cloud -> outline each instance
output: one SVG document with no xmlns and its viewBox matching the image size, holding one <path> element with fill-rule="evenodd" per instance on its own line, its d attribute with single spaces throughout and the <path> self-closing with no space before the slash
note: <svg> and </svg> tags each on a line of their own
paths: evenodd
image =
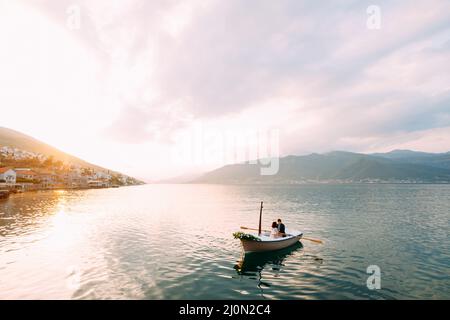
<svg viewBox="0 0 450 320">
<path fill-rule="evenodd" d="M 426 137 L 416 140 L 415 132 L 434 137 L 435 130 L 450 127 L 450 74 L 446 68 L 450 60 L 450 3 L 444 0 L 420 1 L 377 1 L 381 11 L 381 29 L 372 31 L 366 27 L 367 8 L 373 2 L 348 0 L 336 2 L 285 0 L 238 1 L 234 0 L 149 1 L 139 0 L 115 1 L 60 1 L 40 0 L 28 5 L 43 13 L 58 28 L 66 30 L 67 8 L 74 4 L 81 8 L 81 29 L 67 34 L 89 52 L 95 65 L 94 79 L 97 107 L 103 110 L 112 109 L 106 121 L 99 121 L 100 130 L 111 140 L 123 144 L 159 143 L 163 145 L 176 143 L 176 135 L 190 127 L 192 121 L 201 121 L 210 126 L 229 127 L 259 125 L 280 128 L 280 144 L 284 153 L 298 153 L 327 151 L 338 148 L 360 151 L 388 144 L 390 137 L 403 137 L 428 144 Z"/>
<path fill-rule="evenodd" d="M 441 31 L 449 29 L 447 12 L 450 7 L 445 1 L 424 2 L 418 1 L 406 5 L 384 1 L 379 4 L 383 13 L 382 28 L 378 32 L 366 29 L 366 8 L 370 3 L 347 1 L 338 4 L 288 0 L 248 2 L 234 1 L 212 1 L 206 6 L 197 1 L 184 2 L 172 1 L 144 1 L 132 0 L 123 2 L 99 1 L 95 3 L 84 1 L 81 6 L 88 14 L 83 14 L 84 30 L 82 34 L 86 41 L 91 41 L 93 33 L 99 43 L 94 48 L 99 47 L 110 54 L 107 64 L 111 67 L 120 60 L 129 66 L 144 67 L 149 73 L 144 85 L 150 85 L 159 91 L 164 100 L 187 99 L 192 102 L 187 107 L 195 116 L 211 116 L 240 111 L 258 101 L 262 101 L 284 92 L 285 86 L 293 86 L 297 89 L 315 87 L 311 94 L 317 94 L 322 90 L 341 91 L 343 86 L 354 85 L 364 79 L 364 71 L 384 58 L 415 42 L 428 38 Z M 151 70 L 145 63 L 145 59 L 154 59 Z M 48 0 L 45 4 L 55 10 L 53 2 Z M 63 7 L 60 3 L 56 8 L 60 13 Z"/>
</svg>

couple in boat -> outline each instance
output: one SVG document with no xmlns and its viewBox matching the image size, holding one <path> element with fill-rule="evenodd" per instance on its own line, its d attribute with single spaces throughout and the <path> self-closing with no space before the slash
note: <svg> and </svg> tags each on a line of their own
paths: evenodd
<svg viewBox="0 0 450 320">
<path fill-rule="evenodd" d="M 275 220 L 272 224 L 272 228 L 271 230 L 270 237 L 273 238 L 286 237 L 285 229 L 285 225 L 283 224 L 281 219 L 278 219 L 276 223 Z"/>
</svg>

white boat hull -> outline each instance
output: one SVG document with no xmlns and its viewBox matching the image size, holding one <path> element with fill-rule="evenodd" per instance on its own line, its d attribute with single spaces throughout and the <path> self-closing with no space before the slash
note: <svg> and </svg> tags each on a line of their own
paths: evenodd
<svg viewBox="0 0 450 320">
<path fill-rule="evenodd" d="M 281 238 L 271 239 L 267 237 L 261 237 L 262 239 L 261 241 L 257 241 L 241 239 L 241 243 L 243 248 L 246 253 L 253 252 L 261 252 L 278 250 L 286 248 L 298 242 L 302 237 L 303 233 L 299 233 L 297 234 L 291 235 Z"/>
</svg>

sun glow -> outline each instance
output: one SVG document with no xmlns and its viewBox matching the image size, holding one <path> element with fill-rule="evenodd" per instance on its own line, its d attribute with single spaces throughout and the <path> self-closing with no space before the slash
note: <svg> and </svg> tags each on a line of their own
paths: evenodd
<svg viewBox="0 0 450 320">
<path fill-rule="evenodd" d="M 250 7 L 218 1 L 155 2 L 149 1 L 83 1 L 68 5 L 61 2 L 29 2 L 17 0 L 0 2 L 0 106 L 2 113 L 0 125 L 20 131 L 92 163 L 150 181 L 197 171 L 206 171 L 223 164 L 172 163 L 171 151 L 182 144 L 177 138 L 190 132 L 198 123 L 218 131 L 279 129 L 280 133 L 280 148 L 282 155 L 341 150 L 364 152 L 410 147 L 424 151 L 445 152 L 450 144 L 447 133 L 450 127 L 447 109 L 449 75 L 441 68 L 448 60 L 448 2 L 436 2 L 434 6 L 406 7 L 392 4 L 378 30 L 368 30 L 365 23 L 366 10 L 358 6 L 332 12 L 325 10 L 291 12 L 280 3 L 280 11 L 261 4 L 261 10 L 249 19 L 242 15 Z M 212 142 L 201 147 L 205 150 L 215 148 Z M 411 17 L 418 20 L 409 28 Z M 316 21 L 326 21 L 319 29 Z M 424 28 L 433 22 L 437 28 Z"/>
</svg>

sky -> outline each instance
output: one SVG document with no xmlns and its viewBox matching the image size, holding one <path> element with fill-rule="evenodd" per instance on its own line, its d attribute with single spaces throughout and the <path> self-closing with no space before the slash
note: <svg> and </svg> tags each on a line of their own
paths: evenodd
<svg viewBox="0 0 450 320">
<path fill-rule="evenodd" d="M 149 181 L 205 171 L 246 158 L 344 150 L 364 153 L 406 149 L 434 152 L 450 152 L 450 2 L 446 0 L 400 1 L 349 1 L 251 0 L 245 1 L 155 0 L 49 0 L 17 1 L 0 0 L 0 125 L 23 132 L 87 161 Z"/>
</svg>

